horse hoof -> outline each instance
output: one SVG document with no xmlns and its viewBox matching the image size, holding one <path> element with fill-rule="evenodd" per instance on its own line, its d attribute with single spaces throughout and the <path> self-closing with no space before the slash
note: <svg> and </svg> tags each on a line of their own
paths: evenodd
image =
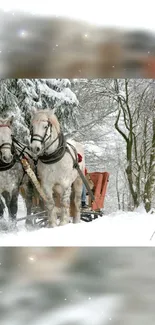
<svg viewBox="0 0 155 325">
<path fill-rule="evenodd" d="M 27 219 L 25 222 L 25 226 L 26 230 L 31 231 L 35 230 L 34 229 L 34 225 L 32 221 L 33 220 Z"/>
<path fill-rule="evenodd" d="M 3 232 L 5 233 L 9 231 L 9 227 L 7 222 L 3 219 L 4 220 L 0 220 L 0 232 L 4 233 Z"/>
<path fill-rule="evenodd" d="M 73 218 L 73 223 L 76 224 L 80 223 L 80 219 L 78 218 Z"/>
<path fill-rule="evenodd" d="M 18 231 L 17 222 L 16 220 L 11 220 L 8 225 L 8 230 L 11 232 L 17 232 Z"/>
<path fill-rule="evenodd" d="M 67 224 L 69 224 L 69 219 L 68 221 L 64 220 L 65 221 L 61 221 L 59 224 L 59 226 L 63 226 Z"/>
<path fill-rule="evenodd" d="M 52 223 L 48 222 L 47 227 L 48 228 L 53 228 L 57 227 L 57 223 Z"/>
</svg>

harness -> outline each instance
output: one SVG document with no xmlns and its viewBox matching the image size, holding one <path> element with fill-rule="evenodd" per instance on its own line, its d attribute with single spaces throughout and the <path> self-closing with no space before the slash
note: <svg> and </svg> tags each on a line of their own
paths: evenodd
<svg viewBox="0 0 155 325">
<path fill-rule="evenodd" d="M 35 174 L 38 179 L 37 170 L 37 166 L 38 160 L 39 160 L 46 164 L 53 164 L 61 160 L 67 151 L 69 153 L 72 158 L 73 162 L 73 168 L 77 169 L 78 172 L 90 195 L 93 201 L 95 200 L 94 196 L 87 182 L 83 173 L 80 168 L 79 163 L 80 162 L 82 158 L 77 152 L 76 148 L 71 144 L 67 142 L 63 133 L 64 132 L 60 132 L 56 138 L 51 142 L 47 145 L 46 144 L 47 140 L 51 137 L 51 133 L 46 139 L 48 128 L 52 128 L 52 126 L 48 121 L 48 124 L 46 128 L 46 131 L 43 137 L 37 134 L 33 134 L 31 130 L 31 142 L 35 140 L 40 142 L 45 145 L 44 146 L 44 154 L 39 156 L 37 159 L 34 159 L 28 147 L 19 141 L 13 136 L 12 137 L 12 144 L 8 143 L 5 143 L 0 146 L 0 150 L 3 147 L 7 148 L 11 147 L 11 151 L 13 155 L 13 158 L 11 162 L 7 164 L 0 160 L 0 171 L 5 171 L 11 169 L 18 160 L 22 165 L 24 171 L 22 179 L 20 183 L 21 184 L 22 182 L 27 169 L 26 163 L 27 159 L 24 154 L 26 154 L 33 160 L 35 168 Z M 45 152 L 51 145 L 57 141 L 58 139 L 58 146 L 55 151 L 50 154 L 48 154 Z M 11 127 L 8 125 L 0 125 L 0 127 Z M 72 149 L 74 153 L 74 156 L 72 153 L 70 149 Z M 17 144 L 18 148 L 14 146 Z"/>
<path fill-rule="evenodd" d="M 47 145 L 46 146 L 46 142 L 50 139 L 51 135 L 51 133 L 50 131 L 50 135 L 47 138 L 47 134 L 49 127 L 52 132 L 52 125 L 48 122 L 45 133 L 42 137 L 38 134 L 33 134 L 33 130 L 31 130 L 31 144 L 33 140 L 34 141 L 37 141 L 44 145 L 44 153 L 41 155 L 39 155 L 38 160 L 46 164 L 53 164 L 61 160 L 67 151 L 68 152 L 71 154 L 70 150 L 68 148 L 68 144 L 73 149 L 75 156 L 76 162 L 77 160 L 78 154 L 74 146 L 70 144 L 67 142 L 66 141 L 65 137 L 62 131 L 58 134 L 56 138 Z M 52 146 L 58 139 L 58 146 L 54 152 L 50 153 L 51 154 L 46 153 L 46 150 Z M 47 122 L 43 120 L 42 120 L 42 122 Z"/>
<path fill-rule="evenodd" d="M 42 160 L 40 161 L 46 164 L 53 164 L 61 160 L 65 154 L 67 148 L 66 145 L 66 140 L 63 133 L 61 132 L 56 139 L 56 140 L 55 140 L 50 144 L 52 145 L 57 139 L 59 142 L 58 141 L 58 146 L 56 150 L 50 154 L 46 154 L 46 153 L 38 157 L 40 158 L 38 159 Z"/>
<path fill-rule="evenodd" d="M 32 141 L 36 141 L 41 142 L 42 145 L 44 145 L 44 153 L 37 158 L 42 162 L 46 164 L 53 164 L 61 160 L 63 157 L 66 151 L 66 140 L 64 136 L 63 132 L 60 132 L 56 138 L 47 145 L 46 146 L 46 142 L 50 139 L 52 130 L 52 125 L 48 122 L 44 136 L 40 136 L 39 134 L 33 134 L 33 130 L 31 130 L 31 144 L 32 142 Z M 56 150 L 50 154 L 47 154 L 45 150 L 46 150 L 57 141 L 58 139 L 58 146 Z M 50 134 L 48 137 L 47 134 L 49 128 L 50 128 Z M 43 119 L 42 121 L 44 122 Z"/>
<path fill-rule="evenodd" d="M 94 202 L 95 199 L 94 195 L 90 188 L 88 183 L 87 182 L 83 173 L 80 168 L 79 163 L 81 161 L 81 157 L 74 146 L 66 141 L 65 137 L 62 131 L 61 131 L 55 139 L 51 143 L 46 146 L 46 141 L 50 138 L 50 134 L 46 139 L 48 128 L 52 128 L 52 125 L 48 122 L 44 136 L 41 136 L 37 134 L 33 134 L 32 130 L 31 133 L 31 142 L 35 140 L 40 142 L 45 145 L 44 146 L 44 154 L 39 156 L 37 159 L 46 164 L 53 164 L 61 160 L 67 151 L 69 153 L 72 158 L 73 162 L 73 168 L 77 169 L 77 170 L 91 197 Z M 48 154 L 45 152 L 51 145 L 57 141 L 58 139 L 58 146 L 56 150 L 50 154 Z M 72 153 L 70 149 L 71 147 L 72 151 L 73 149 L 74 155 Z M 80 157 L 80 161 L 79 159 L 79 155 Z M 37 164 L 36 162 L 36 166 L 37 168 Z"/>
</svg>

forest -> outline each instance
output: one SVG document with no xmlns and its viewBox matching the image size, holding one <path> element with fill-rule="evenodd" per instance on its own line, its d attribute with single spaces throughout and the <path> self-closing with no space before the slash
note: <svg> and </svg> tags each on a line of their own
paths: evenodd
<svg viewBox="0 0 155 325">
<path fill-rule="evenodd" d="M 155 205 L 155 93 L 155 79 L 39 79 L 0 79 L 0 113 L 2 117 L 10 115 L 14 115 L 14 133 L 16 137 L 25 143 L 29 143 L 30 135 L 29 127 L 32 112 L 38 109 L 50 108 L 57 116 L 61 124 L 62 129 L 67 138 L 72 138 L 83 143 L 85 148 L 87 170 L 91 171 L 108 171 L 110 174 L 110 180 L 106 200 L 106 209 L 107 213 L 112 212 L 117 210 L 132 211 L 140 206 L 144 206 L 146 211 L 154 211 Z"/>
</svg>

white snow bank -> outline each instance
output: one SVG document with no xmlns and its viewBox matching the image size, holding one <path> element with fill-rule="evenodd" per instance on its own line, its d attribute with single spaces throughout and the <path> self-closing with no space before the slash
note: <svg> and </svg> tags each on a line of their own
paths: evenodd
<svg viewBox="0 0 155 325">
<path fill-rule="evenodd" d="M 1 234 L 0 237 L 0 246 L 72 246 L 151 246 L 155 244 L 155 234 L 151 241 L 150 239 L 155 229 L 155 214 L 148 214 L 143 211 L 143 208 L 135 212 L 120 212 L 120 211 L 107 215 L 88 223 L 83 221 L 79 224 L 70 224 L 52 229 L 42 229 L 31 232 L 26 231 L 23 225 L 23 222 L 19 222 L 19 233 Z M 23 217 L 25 214 L 25 209 L 22 201 L 19 198 L 19 206 L 18 217 Z"/>
</svg>

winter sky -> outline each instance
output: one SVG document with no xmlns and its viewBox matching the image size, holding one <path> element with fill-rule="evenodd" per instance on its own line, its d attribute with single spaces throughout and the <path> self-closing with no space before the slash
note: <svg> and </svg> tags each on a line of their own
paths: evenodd
<svg viewBox="0 0 155 325">
<path fill-rule="evenodd" d="M 14 15 L 16 11 L 28 12 L 33 14 L 47 16 L 57 16 L 61 17 L 63 16 L 72 18 L 77 19 L 86 20 L 86 21 L 97 25 L 106 26 L 111 26 L 137 29 L 138 28 L 146 29 L 150 30 L 155 31 L 154 8 L 154 0 L 148 0 L 147 2 L 143 2 L 140 0 L 132 0 L 128 1 L 118 0 L 117 1 L 113 0 L 103 1 L 105 0 L 73 0 L 59 0 L 55 1 L 49 0 L 40 1 L 36 0 L 30 0 L 24 1 L 18 0 L 14 1 L 10 0 L 0 1 L 0 9 L 10 13 Z"/>
</svg>

